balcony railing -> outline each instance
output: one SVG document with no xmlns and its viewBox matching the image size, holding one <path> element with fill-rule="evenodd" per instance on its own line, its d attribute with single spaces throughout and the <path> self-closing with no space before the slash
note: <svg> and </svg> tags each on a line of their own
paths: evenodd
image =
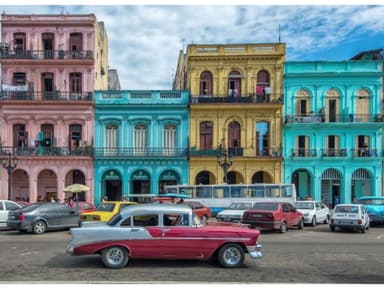
<svg viewBox="0 0 384 289">
<path fill-rule="evenodd" d="M 74 51 L 62 50 L 20 50 L 10 51 L 7 49 L 0 49 L 0 59 L 28 59 L 43 60 L 60 59 L 60 60 L 64 59 L 68 60 L 69 59 L 94 59 L 93 51 L 89 50 Z"/>
<path fill-rule="evenodd" d="M 95 158 L 113 158 L 117 157 L 122 158 L 120 157 L 129 158 L 156 158 L 154 157 L 162 158 L 185 157 L 187 157 L 187 148 L 175 148 L 153 147 L 142 148 L 130 147 L 120 147 L 112 148 L 102 147 L 98 147 L 94 149 L 94 154 Z"/>
<path fill-rule="evenodd" d="M 93 101 L 93 92 L 76 92 L 54 91 L 41 92 L 27 91 L 10 91 L 0 90 L 0 100 L 33 100 L 56 101 Z"/>
<path fill-rule="evenodd" d="M 220 149 L 203 149 L 194 147 L 190 149 L 190 156 L 205 156 L 210 157 L 208 156 L 218 157 L 216 156 L 220 154 Z M 282 155 L 281 148 L 270 148 L 266 149 L 256 150 L 256 156 L 259 157 L 281 157 Z M 231 157 L 244 156 L 244 152 L 247 148 L 240 147 L 237 147 L 233 148 L 228 148 L 228 152 Z"/>
<path fill-rule="evenodd" d="M 333 123 L 337 122 L 342 123 L 355 123 L 378 122 L 384 122 L 384 116 L 381 114 L 338 114 L 334 115 L 316 114 L 309 115 L 285 115 L 285 123 L 319 123 L 324 122 L 329 123 Z"/>
<path fill-rule="evenodd" d="M 330 148 L 312 149 L 308 149 L 296 148 L 291 150 L 291 157 L 311 158 L 315 158 L 319 157 L 326 158 L 367 158 L 384 157 L 384 150 L 380 153 L 377 149 L 373 148 L 359 148 L 355 149 L 355 148 L 350 149 L 342 148 L 336 148 L 328 149 Z"/>
<path fill-rule="evenodd" d="M 282 100 L 281 95 L 272 94 L 266 95 L 261 95 L 250 94 L 246 95 L 237 96 L 219 95 L 210 96 L 206 95 L 194 96 L 191 99 L 191 103 L 194 104 L 211 103 L 215 104 L 224 103 L 265 103 L 272 104 L 270 103 L 278 104 L 282 104 Z"/>
<path fill-rule="evenodd" d="M 41 146 L 33 147 L 12 147 L 2 146 L 0 149 L 0 155 L 7 155 L 9 152 L 18 156 L 43 156 L 41 157 L 48 156 L 93 156 L 93 147 L 45 147 Z"/>
</svg>

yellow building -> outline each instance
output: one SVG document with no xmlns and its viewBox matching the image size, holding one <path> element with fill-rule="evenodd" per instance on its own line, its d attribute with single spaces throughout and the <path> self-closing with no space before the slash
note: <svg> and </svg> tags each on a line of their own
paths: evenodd
<svg viewBox="0 0 384 289">
<path fill-rule="evenodd" d="M 285 58 L 285 43 L 269 43 L 267 44 L 189 45 L 186 54 L 181 50 L 174 80 L 174 89 L 189 89 L 191 94 L 190 107 L 190 184 L 245 183 L 282 183 L 282 159 L 281 155 L 282 137 L 282 82 L 283 78 L 282 69 Z"/>
</svg>

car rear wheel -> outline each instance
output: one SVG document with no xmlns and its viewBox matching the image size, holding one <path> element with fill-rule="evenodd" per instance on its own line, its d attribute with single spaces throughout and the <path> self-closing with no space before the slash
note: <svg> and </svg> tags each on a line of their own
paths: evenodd
<svg viewBox="0 0 384 289">
<path fill-rule="evenodd" d="M 129 257 L 127 249 L 124 248 L 119 246 L 114 246 L 104 249 L 102 252 L 102 261 L 105 267 L 115 269 L 121 268 L 125 266 L 128 262 L 129 261 Z"/>
<path fill-rule="evenodd" d="M 303 229 L 304 225 L 304 220 L 302 219 L 301 218 L 297 226 L 298 229 Z"/>
<path fill-rule="evenodd" d="M 47 226 L 45 222 L 41 220 L 40 220 L 36 222 L 35 222 L 32 229 L 33 233 L 37 234 L 41 234 L 46 232 L 47 228 Z"/>
<path fill-rule="evenodd" d="M 284 222 L 283 222 L 280 227 L 279 231 L 281 232 L 279 233 L 286 233 L 287 229 L 287 224 Z"/>
<path fill-rule="evenodd" d="M 312 225 L 314 228 L 317 224 L 316 216 L 313 216 L 312 221 Z"/>
<path fill-rule="evenodd" d="M 218 253 L 218 260 L 221 266 L 228 268 L 233 268 L 242 266 L 242 265 L 244 261 L 244 251 L 242 247 L 240 245 L 236 244 L 227 244 L 220 248 L 220 249 Z"/>
</svg>

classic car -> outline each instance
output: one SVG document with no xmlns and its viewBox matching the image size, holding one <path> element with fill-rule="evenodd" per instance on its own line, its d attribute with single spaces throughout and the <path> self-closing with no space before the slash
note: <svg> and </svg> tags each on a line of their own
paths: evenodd
<svg viewBox="0 0 384 289">
<path fill-rule="evenodd" d="M 384 197 L 380 196 L 367 196 L 359 198 L 359 203 L 364 205 L 364 207 L 368 214 L 370 219 L 370 223 L 373 224 L 378 223 L 384 223 Z"/>
<path fill-rule="evenodd" d="M 302 213 L 297 211 L 290 203 L 286 202 L 256 202 L 252 208 L 243 213 L 242 223 L 247 224 L 252 228 L 256 228 L 278 230 L 282 233 L 285 233 L 289 227 L 295 227 L 301 230 L 304 226 L 304 217 Z"/>
<path fill-rule="evenodd" d="M 315 226 L 319 223 L 323 223 L 325 224 L 329 223 L 330 215 L 329 209 L 326 205 L 321 202 L 317 201 L 298 201 L 293 203 L 293 205 L 297 210 L 298 211 L 302 213 L 304 217 L 304 223 L 307 224 L 312 224 L 310 225 Z"/>
<path fill-rule="evenodd" d="M 89 223 L 83 227 L 70 229 L 71 237 L 66 247 L 66 252 L 71 255 L 101 254 L 102 263 L 109 268 L 123 268 L 130 259 L 186 259 L 207 260 L 213 258 L 219 262 L 222 266 L 230 268 L 242 266 L 246 253 L 253 258 L 262 258 L 261 247 L 257 242 L 260 232 L 243 226 L 219 225 L 206 225 L 201 223 L 199 218 L 194 215 L 190 207 L 183 205 L 161 204 L 141 204 L 134 206 L 128 206 L 113 217 L 108 223 L 100 222 Z"/>
<path fill-rule="evenodd" d="M 12 211 L 17 210 L 23 207 L 23 206 L 15 202 L 8 200 L 0 200 L 0 228 L 2 228 L 7 227 L 6 222 L 7 221 L 9 212 Z"/>
<path fill-rule="evenodd" d="M 186 200 L 183 202 L 182 203 L 192 208 L 194 214 L 197 216 L 204 222 L 208 221 L 209 218 L 211 218 L 211 209 L 202 203 L 198 201 L 192 201 Z"/>
<path fill-rule="evenodd" d="M 334 207 L 330 222 L 330 229 L 333 233 L 337 228 L 353 230 L 357 230 L 363 233 L 369 229 L 369 225 L 370 221 L 368 214 L 362 204 L 339 204 Z"/>
<path fill-rule="evenodd" d="M 79 201 L 81 202 L 74 202 L 74 205 L 73 203 L 72 207 L 77 209 L 80 213 L 92 212 L 96 210 L 96 207 L 91 203 L 87 202 L 83 202 Z"/>
<path fill-rule="evenodd" d="M 46 232 L 47 230 L 62 229 L 79 226 L 79 212 L 74 208 L 70 208 L 64 204 L 58 203 L 35 203 L 15 211 L 10 211 L 8 215 L 7 226 L 19 230 L 20 232 L 31 231 L 36 234 L 41 234 Z"/>
<path fill-rule="evenodd" d="M 243 215 L 245 211 L 252 208 L 252 206 L 257 202 L 253 202 L 251 201 L 249 202 L 234 202 L 227 208 L 217 213 L 216 217 L 217 221 L 230 222 L 241 222 L 242 220 Z"/>
<path fill-rule="evenodd" d="M 81 213 L 80 218 L 81 222 L 98 221 L 108 222 L 113 216 L 121 210 L 121 209 L 131 205 L 136 205 L 137 203 L 136 202 L 120 201 L 103 201 L 97 206 L 96 210 L 95 210 L 91 212 Z"/>
</svg>

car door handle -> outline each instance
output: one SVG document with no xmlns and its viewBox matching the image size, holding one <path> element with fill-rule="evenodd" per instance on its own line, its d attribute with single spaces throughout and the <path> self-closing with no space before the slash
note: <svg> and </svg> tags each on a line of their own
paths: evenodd
<svg viewBox="0 0 384 289">
<path fill-rule="evenodd" d="M 141 230 L 138 228 L 133 228 L 132 227 L 131 232 L 137 232 Z"/>
</svg>

